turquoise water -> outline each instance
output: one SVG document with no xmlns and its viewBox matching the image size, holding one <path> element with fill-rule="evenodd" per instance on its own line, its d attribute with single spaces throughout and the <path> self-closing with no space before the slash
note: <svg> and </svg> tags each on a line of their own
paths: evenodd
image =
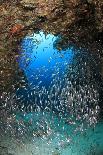
<svg viewBox="0 0 103 155">
<path fill-rule="evenodd" d="M 13 155 L 98 155 L 103 154 L 103 121 L 98 119 L 100 107 L 99 102 L 100 95 L 99 94 L 98 81 L 94 77 L 95 74 L 98 74 L 96 70 L 96 63 L 94 55 L 92 55 L 85 49 L 77 48 L 69 45 L 69 47 L 64 50 L 60 47 L 56 48 L 56 45 L 61 38 L 61 36 L 55 36 L 52 34 L 46 34 L 42 31 L 38 32 L 24 38 L 21 42 L 19 51 L 20 55 L 18 60 L 19 67 L 23 72 L 24 76 L 18 81 L 19 85 L 11 96 L 11 101 L 14 105 L 11 112 L 7 118 L 7 129 L 4 133 L 4 144 L 6 139 L 9 152 L 12 152 Z"/>
<path fill-rule="evenodd" d="M 55 154 L 57 153 L 63 155 L 84 155 L 95 154 L 95 152 L 99 152 L 97 153 L 98 155 L 100 151 L 103 151 L 103 136 L 102 132 L 103 126 L 103 122 L 99 122 L 95 127 L 89 127 L 88 129 L 84 129 L 83 124 L 81 124 L 77 122 L 73 124 L 66 124 L 64 119 L 62 117 L 61 119 L 59 118 L 54 114 L 46 112 L 42 113 L 43 112 L 39 112 L 37 113 L 31 113 L 24 115 L 26 116 L 18 114 L 17 116 L 17 120 L 19 121 L 22 120 L 25 122 L 25 126 L 28 126 L 28 122 L 29 124 L 32 119 L 32 124 L 27 128 L 29 128 L 28 132 L 29 138 L 30 136 L 32 137 L 30 141 L 28 142 L 35 146 L 36 144 L 37 148 L 36 150 L 35 148 L 34 154 L 39 151 L 39 155 L 41 151 L 41 154 Z M 28 143 L 26 139 L 24 143 Z M 34 133 L 33 135 L 29 133 Z"/>
</svg>

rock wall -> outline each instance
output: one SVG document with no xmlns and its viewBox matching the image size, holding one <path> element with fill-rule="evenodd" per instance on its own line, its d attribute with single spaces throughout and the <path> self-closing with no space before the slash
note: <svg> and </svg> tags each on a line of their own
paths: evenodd
<svg viewBox="0 0 103 155">
<path fill-rule="evenodd" d="M 94 6 L 95 11 L 94 12 L 95 20 L 97 25 L 97 29 L 100 31 L 103 31 L 103 0 L 87 0 L 89 4 L 92 4 L 90 5 Z"/>
<path fill-rule="evenodd" d="M 79 22 L 81 19 L 92 20 L 94 24 L 92 26 L 98 30 L 98 31 L 102 32 L 103 28 L 103 1 L 94 0 L 84 0 L 86 1 L 78 0 L 35 0 L 37 1 L 31 0 L 16 0 L 12 2 L 11 0 L 8 1 L 8 2 L 5 0 L 0 3 L 0 10 L 1 14 L 0 23 L 1 34 L 3 39 L 4 41 L 4 36 L 8 36 L 7 35 L 12 27 L 13 26 L 18 23 L 23 25 L 24 27 L 32 25 L 33 28 L 33 22 L 35 26 L 35 20 L 39 17 L 40 17 L 44 18 L 46 22 L 43 24 L 45 30 L 47 30 L 55 32 L 55 33 L 62 32 L 66 29 L 67 29 L 72 25 Z M 41 25 L 38 25 L 39 28 L 41 28 Z"/>
<path fill-rule="evenodd" d="M 91 44 L 93 41 L 95 34 L 101 33 L 103 30 L 103 1 L 101 0 L 83 0 L 85 1 L 79 0 L 32 0 L 13 0 L 15 1 L 9 0 L 4 0 L 0 1 L 0 53 L 5 53 L 0 55 L 2 56 L 2 57 L 4 61 L 5 61 L 5 56 L 7 60 L 11 58 L 8 56 L 12 53 L 11 59 L 12 57 L 15 61 L 15 57 L 19 54 L 14 52 L 17 45 L 17 42 L 25 35 L 33 32 L 35 28 L 43 29 L 44 31 L 53 33 L 54 34 L 62 34 L 62 35 L 67 43 L 68 45 L 68 41 L 73 43 L 79 46 L 84 45 L 92 48 Z M 13 69 L 7 69 L 10 74 L 8 79 L 11 77 L 12 80 L 12 75 Z M 6 79 L 6 74 L 7 74 L 5 70 L 5 74 L 1 73 L 2 79 Z M 8 60 L 7 64 L 4 62 L 6 67 L 11 66 L 11 61 L 10 62 Z M 94 42 L 92 47 L 96 46 L 95 42 Z M 0 64 L 2 67 L 3 62 Z M 10 63 L 10 64 L 9 66 L 8 63 Z M 92 50 L 95 51 L 97 50 Z"/>
</svg>

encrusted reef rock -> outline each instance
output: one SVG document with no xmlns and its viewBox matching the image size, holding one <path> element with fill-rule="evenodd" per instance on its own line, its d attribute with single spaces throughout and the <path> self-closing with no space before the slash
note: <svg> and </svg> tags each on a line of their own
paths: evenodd
<svg viewBox="0 0 103 155">
<path fill-rule="evenodd" d="M 20 3 L 20 4 L 22 7 L 30 9 L 30 8 L 35 9 L 36 6 L 37 8 L 37 2 L 33 0 L 21 0 Z"/>
<path fill-rule="evenodd" d="M 89 4 L 91 4 L 94 8 L 94 15 L 97 26 L 97 28 L 99 31 L 103 31 L 103 0 L 87 0 Z"/>
<path fill-rule="evenodd" d="M 91 41 L 93 37 L 94 39 L 95 33 L 101 33 L 103 30 L 103 0 L 12 0 L 4 0 L 0 1 L 0 50 L 2 58 L 5 61 L 5 56 L 7 60 L 10 60 L 9 53 L 14 53 L 14 58 L 17 53 L 15 54 L 13 49 L 15 49 L 15 42 L 19 40 L 26 34 L 31 33 L 33 32 L 35 28 L 42 29 L 47 32 L 50 32 L 56 34 L 62 34 L 63 37 L 66 38 L 65 41 L 67 40 L 67 44 L 68 44 L 68 40 L 73 42 L 73 43 L 77 45 L 80 41 L 82 45 L 83 44 L 85 43 L 86 45 L 90 46 L 92 40 L 89 45 L 88 43 L 90 39 Z M 4 69 L 4 71 L 0 73 L 2 77 L 1 79 L 6 79 L 6 75 L 8 74 L 9 79 L 12 78 L 13 69 L 6 67 L 8 69 Z M 6 61 L 4 66 L 8 66 L 10 65 L 7 65 L 12 63 L 8 61 L 6 65 Z M 2 63 L 0 62 L 0 64 L 4 64 Z"/>
<path fill-rule="evenodd" d="M 85 1 L 79 0 L 32 0 L 16 0 L 12 2 L 13 1 L 9 0 L 7 4 L 7 1 L 2 1 L 1 5 L 0 6 L 1 16 L 0 23 L 1 33 L 3 33 L 3 41 L 4 39 L 4 31 L 6 36 L 10 28 L 15 24 L 23 24 L 24 28 L 26 26 L 35 25 L 35 21 L 39 16 L 47 20 L 44 21 L 46 21 L 43 26 L 46 31 L 50 31 L 55 33 L 62 32 L 69 28 L 70 26 L 75 24 L 79 22 L 81 19 L 92 20 L 93 22 L 92 26 L 96 28 L 98 31 L 102 31 L 103 29 L 103 1 L 101 0 L 83 0 Z M 38 25 L 38 28 L 41 28 L 41 25 Z"/>
</svg>

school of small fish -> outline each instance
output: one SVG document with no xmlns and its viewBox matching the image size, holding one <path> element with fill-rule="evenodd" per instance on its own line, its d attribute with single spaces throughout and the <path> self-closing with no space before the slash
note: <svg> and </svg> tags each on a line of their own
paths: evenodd
<svg viewBox="0 0 103 155">
<path fill-rule="evenodd" d="M 1 130 L 6 134 L 11 132 L 12 137 L 17 139 L 19 145 L 20 138 L 25 143 L 27 137 L 32 137 L 32 141 L 34 137 L 40 137 L 47 140 L 49 146 L 51 142 L 52 144 L 52 139 L 51 135 L 57 136 L 58 142 L 58 147 L 67 147 L 71 143 L 72 139 L 68 133 L 65 135 L 65 139 L 59 138 L 58 139 L 60 132 L 64 132 L 66 134 L 66 130 L 63 124 L 67 124 L 69 126 L 75 126 L 74 132 L 83 131 L 85 127 L 94 126 L 97 122 L 100 108 L 98 104 L 99 100 L 99 96 L 98 89 L 95 79 L 93 79 L 93 75 L 91 70 L 89 67 L 89 63 L 86 59 L 87 56 L 84 56 L 76 52 L 74 58 L 72 62 L 69 66 L 67 61 L 65 61 L 60 64 L 58 62 L 51 70 L 51 74 L 49 75 L 50 68 L 45 68 L 45 65 L 41 68 L 37 68 L 36 72 L 30 77 L 36 82 L 32 83 L 28 82 L 25 75 L 20 76 L 15 82 L 12 86 L 12 91 L 7 93 L 8 92 L 2 92 L 1 98 L 2 104 L 1 108 L 2 108 L 1 112 L 5 118 L 3 116 L 1 123 Z M 45 84 L 41 77 L 44 77 L 44 79 L 48 79 L 48 77 L 51 79 L 49 85 L 45 85 Z M 62 65 L 66 68 L 61 72 Z M 47 63 L 50 63 L 51 59 L 51 56 Z M 57 122 L 55 122 L 56 116 L 57 118 Z M 84 62 L 84 57 L 86 58 Z M 61 124 L 62 120 L 64 122 Z"/>
</svg>

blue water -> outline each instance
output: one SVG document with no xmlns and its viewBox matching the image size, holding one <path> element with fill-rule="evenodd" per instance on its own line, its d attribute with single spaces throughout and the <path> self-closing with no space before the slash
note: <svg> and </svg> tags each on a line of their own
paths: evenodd
<svg viewBox="0 0 103 155">
<path fill-rule="evenodd" d="M 103 123 L 99 121 L 97 124 L 96 116 L 92 117 L 92 114 L 95 113 L 95 107 L 97 107 L 98 103 L 98 92 L 96 82 L 93 78 L 92 72 L 90 72 L 90 68 L 91 59 L 86 52 L 81 54 L 77 51 L 71 46 L 64 50 L 60 48 L 56 49 L 54 45 L 56 41 L 61 36 L 55 36 L 52 34 L 46 34 L 42 31 L 38 32 L 31 35 L 32 36 L 27 36 L 22 40 L 21 45 L 20 57 L 18 61 L 19 62 L 19 66 L 24 72 L 27 82 L 28 86 L 26 88 L 23 88 L 17 92 L 17 97 L 20 96 L 22 103 L 27 102 L 24 106 L 26 105 L 42 104 L 43 108 L 47 106 L 50 108 L 47 103 L 53 104 L 53 110 L 57 108 L 59 112 L 64 110 L 65 115 L 55 115 L 51 110 L 49 114 L 47 111 L 41 112 L 39 107 L 37 112 L 28 112 L 27 114 L 21 113 L 16 115 L 16 120 L 21 122 L 22 120 L 28 127 L 28 134 L 33 132 L 35 129 L 42 131 L 37 124 L 41 125 L 44 122 L 43 126 L 48 125 L 52 133 L 45 138 L 41 140 L 38 137 L 35 141 L 42 151 L 41 145 L 42 140 L 44 144 L 51 140 L 50 146 L 48 146 L 48 150 L 54 149 L 54 154 L 55 155 L 55 150 L 60 152 L 61 155 L 92 155 L 91 150 L 99 152 L 99 150 L 103 151 L 102 149 L 103 143 L 103 137 L 102 133 Z M 70 113 L 66 115 L 66 111 L 65 108 L 70 106 Z M 41 155 L 46 155 L 50 153 L 45 152 L 45 153 L 42 152 Z M 33 123 L 29 127 L 28 125 L 29 121 Z M 92 63 L 92 68 L 95 67 Z M 71 142 L 69 144 L 69 137 Z M 93 105 L 94 109 L 93 109 L 91 105 Z M 23 99 L 21 96 L 24 96 Z M 76 56 L 76 52 L 78 53 Z M 90 104 L 90 108 L 88 105 Z M 83 113 L 81 112 L 83 109 Z M 98 147 L 98 149 L 95 148 Z"/>
<path fill-rule="evenodd" d="M 38 33 L 34 33 L 33 35 L 25 37 L 22 41 L 21 46 L 22 49 L 21 54 L 22 55 L 19 60 L 19 64 L 20 68 L 24 70 L 26 76 L 28 81 L 34 85 L 41 81 L 44 86 L 50 85 L 50 84 L 53 79 L 52 76 L 58 73 L 61 77 L 63 73 L 66 72 L 66 69 L 68 65 L 72 62 L 73 56 L 74 54 L 73 47 L 70 47 L 64 51 L 62 50 L 58 50 L 54 48 L 54 44 L 58 36 L 55 36 L 51 34 L 46 34 L 41 31 Z"/>
<path fill-rule="evenodd" d="M 95 127 L 89 127 L 89 128 L 82 131 L 83 127 L 82 124 L 73 124 L 75 125 L 66 124 L 64 120 L 62 118 L 60 119 L 55 115 L 51 113 L 44 112 L 44 113 L 39 112 L 37 113 L 30 113 L 25 115 L 25 117 L 22 113 L 21 116 L 19 113 L 17 116 L 17 120 L 20 121 L 24 121 L 26 125 L 27 122 L 28 130 L 28 136 L 30 137 L 32 132 L 35 131 L 38 133 L 38 131 L 41 131 L 40 126 L 44 126 L 44 130 L 49 132 L 47 135 L 43 134 L 40 137 L 36 138 L 35 136 L 30 139 L 32 139 L 31 142 L 34 147 L 35 147 L 35 143 L 38 147 L 38 149 L 36 150 L 35 148 L 34 152 L 34 155 L 35 155 L 37 151 L 39 148 L 39 155 L 41 151 L 41 155 L 52 155 L 52 152 L 55 152 L 55 155 L 58 151 L 59 153 L 57 154 L 63 155 L 102 155 L 103 151 L 103 136 L 102 132 L 103 126 L 103 122 L 99 122 Z M 32 124 L 28 126 L 28 124 L 31 120 L 32 122 Z M 49 141 L 51 143 L 48 145 Z M 44 136 L 44 138 L 41 137 Z"/>
</svg>

